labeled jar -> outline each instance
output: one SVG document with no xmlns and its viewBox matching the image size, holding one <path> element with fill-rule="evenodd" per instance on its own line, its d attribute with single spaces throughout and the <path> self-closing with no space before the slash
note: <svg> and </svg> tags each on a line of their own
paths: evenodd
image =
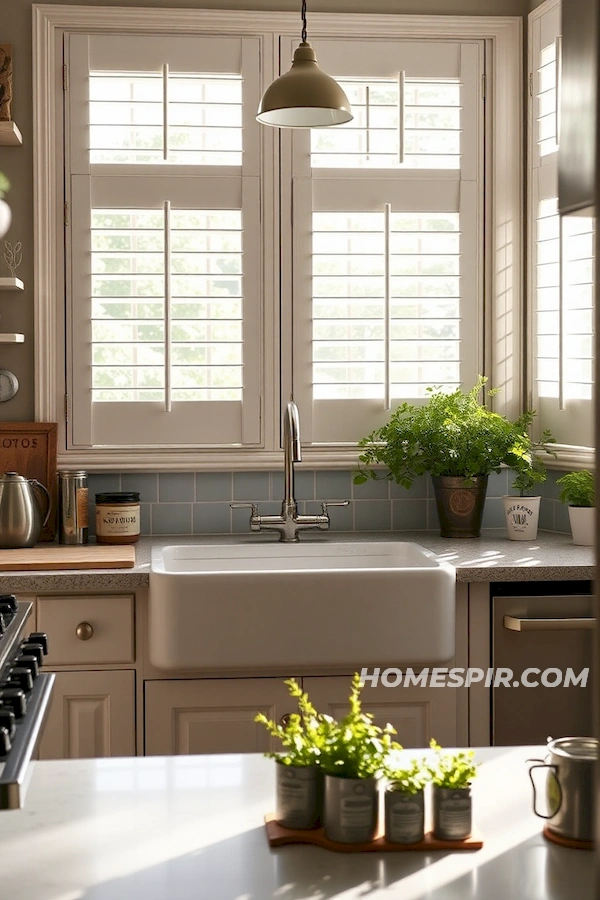
<svg viewBox="0 0 600 900">
<path fill-rule="evenodd" d="M 58 471 L 59 544 L 86 544 L 88 540 L 88 498 L 87 475 L 86 471 Z"/>
<path fill-rule="evenodd" d="M 109 492 L 95 494 L 96 508 L 96 541 L 100 543 L 123 544 L 134 543 L 138 541 L 140 536 L 140 496 L 138 492 Z"/>
</svg>

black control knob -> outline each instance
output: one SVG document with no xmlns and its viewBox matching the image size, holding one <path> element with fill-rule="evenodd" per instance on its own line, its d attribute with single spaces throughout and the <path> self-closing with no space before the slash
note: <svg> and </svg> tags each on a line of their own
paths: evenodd
<svg viewBox="0 0 600 900">
<path fill-rule="evenodd" d="M 29 670 L 34 681 L 39 673 L 39 666 L 37 658 L 33 655 L 21 655 L 15 659 L 15 665 L 20 668 L 24 668 Z"/>
<path fill-rule="evenodd" d="M 0 726 L 6 729 L 10 737 L 12 738 L 16 729 L 16 719 L 13 710 L 8 707 L 0 706 Z"/>
<path fill-rule="evenodd" d="M 0 758 L 1 758 L 7 755 L 11 748 L 11 743 L 10 736 L 7 729 L 3 727 L 0 727 Z"/>
<path fill-rule="evenodd" d="M 3 687 L 0 691 L 0 702 L 5 707 L 10 708 L 13 712 L 16 719 L 20 719 L 25 715 L 27 704 L 25 693 L 20 689 L 12 687 Z"/>
<path fill-rule="evenodd" d="M 7 684 L 11 687 L 19 688 L 24 691 L 30 691 L 33 687 L 33 678 L 29 669 L 16 666 L 10 670 Z"/>
<path fill-rule="evenodd" d="M 44 655 L 48 655 L 48 637 L 46 633 L 36 632 L 30 634 L 27 640 L 29 642 L 40 644 L 43 648 Z"/>
<path fill-rule="evenodd" d="M 0 594 L 0 604 L 6 605 L 14 614 L 17 610 L 17 600 L 15 594 Z"/>
<path fill-rule="evenodd" d="M 41 644 L 32 642 L 28 640 L 22 642 L 20 646 L 21 654 L 28 656 L 32 656 L 36 658 L 38 665 L 38 667 L 42 665 L 44 654 L 43 646 Z"/>
<path fill-rule="evenodd" d="M 11 621 L 14 615 L 14 611 L 12 607 L 8 604 L 0 601 L 0 614 L 2 614 L 7 624 Z"/>
<path fill-rule="evenodd" d="M 0 612 L 0 634 L 1 636 L 4 632 L 6 628 L 7 624 L 7 622 L 4 615 Z"/>
</svg>

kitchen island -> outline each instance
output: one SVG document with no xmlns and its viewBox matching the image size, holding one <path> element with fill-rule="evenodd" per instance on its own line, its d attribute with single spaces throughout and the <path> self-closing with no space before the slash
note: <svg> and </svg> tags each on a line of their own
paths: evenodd
<svg viewBox="0 0 600 900">
<path fill-rule="evenodd" d="M 305 846 L 268 848 L 262 814 L 273 809 L 274 783 L 273 763 L 255 754 L 101 759 L 34 763 L 24 809 L 0 813 L 2 875 L 0 896 L 14 900 L 348 900 L 471 900 L 593 900 L 594 892 L 594 853 L 551 845 L 542 836 L 542 821 L 532 813 L 527 758 L 544 756 L 543 747 L 478 749 L 476 758 L 483 763 L 473 787 L 475 822 L 484 839 L 484 849 L 471 852 L 418 852 L 342 854 Z M 405 751 L 408 760 L 421 752 Z"/>
</svg>

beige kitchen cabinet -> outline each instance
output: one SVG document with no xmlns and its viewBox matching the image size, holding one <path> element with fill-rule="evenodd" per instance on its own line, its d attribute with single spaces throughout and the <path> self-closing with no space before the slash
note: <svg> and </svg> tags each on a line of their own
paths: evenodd
<svg viewBox="0 0 600 900">
<path fill-rule="evenodd" d="M 394 726 L 397 732 L 396 740 L 406 748 L 420 748 L 427 747 L 432 736 L 443 746 L 455 746 L 466 743 L 464 737 L 459 734 L 457 708 L 458 692 L 466 689 L 460 688 L 410 686 L 387 687 L 379 683 L 376 687 L 366 684 L 361 693 L 362 707 L 365 712 L 373 713 L 375 723 L 382 726 L 389 722 Z M 329 677 L 303 677 L 303 687 L 317 710 L 339 719 L 346 715 L 352 675 Z"/>
<path fill-rule="evenodd" d="M 45 663 L 49 666 L 123 665 L 134 662 L 134 595 L 96 595 L 41 596 L 37 598 L 37 616 L 38 630 L 48 633 L 49 653 Z"/>
<path fill-rule="evenodd" d="M 39 749 L 39 759 L 70 759 L 135 755 L 135 671 L 62 671 L 57 673 L 50 707 Z"/>
<path fill-rule="evenodd" d="M 288 691 L 281 678 L 232 678 L 228 679 L 207 679 L 146 681 L 144 693 L 145 723 L 145 755 L 152 755 L 262 752 L 276 748 L 263 725 L 253 722 L 256 712 L 264 712 L 268 718 L 279 720 L 287 713 L 294 711 L 295 702 L 290 699 Z"/>
</svg>

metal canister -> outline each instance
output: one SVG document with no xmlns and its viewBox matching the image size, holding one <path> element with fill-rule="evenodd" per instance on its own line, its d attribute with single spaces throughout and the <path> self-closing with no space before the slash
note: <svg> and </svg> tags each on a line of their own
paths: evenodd
<svg viewBox="0 0 600 900">
<path fill-rule="evenodd" d="M 598 754 L 598 740 L 590 737 L 567 737 L 548 741 L 547 749 L 549 756 L 546 760 L 529 760 L 535 763 L 529 771 L 534 791 L 534 813 L 547 821 L 547 826 L 550 831 L 561 837 L 573 840 L 592 841 L 594 837 L 594 775 Z M 547 768 L 546 797 L 548 813 L 540 813 L 536 807 L 535 785 L 531 772 L 538 768 Z"/>
<path fill-rule="evenodd" d="M 86 544 L 88 540 L 88 498 L 87 475 L 86 471 L 58 471 L 58 505 L 59 527 L 59 542 L 63 544 Z"/>
</svg>

